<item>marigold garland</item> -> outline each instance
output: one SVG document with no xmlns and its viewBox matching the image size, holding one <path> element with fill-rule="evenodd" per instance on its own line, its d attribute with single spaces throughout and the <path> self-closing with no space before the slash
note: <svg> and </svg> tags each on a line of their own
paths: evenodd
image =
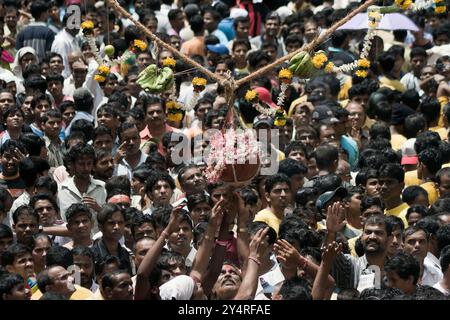
<svg viewBox="0 0 450 320">
<path fill-rule="evenodd" d="M 334 70 L 335 66 L 333 62 L 328 62 L 325 67 L 324 69 L 326 73 L 332 73 Z"/>
<path fill-rule="evenodd" d="M 168 57 L 163 60 L 163 66 L 167 67 L 171 67 L 171 68 L 175 67 L 176 63 L 176 60 L 175 59 L 171 57 Z"/>
<path fill-rule="evenodd" d="M 89 20 L 85 20 L 81 25 L 81 27 L 83 34 L 85 34 L 93 32 L 94 26 L 94 25 L 93 21 Z"/>
<path fill-rule="evenodd" d="M 257 103 L 258 101 L 258 93 L 254 90 L 248 90 L 245 95 L 244 98 L 247 102 L 253 103 Z"/>
<path fill-rule="evenodd" d="M 145 51 L 147 49 L 147 45 L 144 41 L 137 39 L 135 39 L 133 43 L 133 49 L 137 49 L 141 51 Z"/>
<path fill-rule="evenodd" d="M 328 60 L 327 56 L 323 53 L 316 53 L 312 59 L 312 62 L 315 68 L 317 69 L 321 69 Z"/>
<path fill-rule="evenodd" d="M 286 113 L 284 109 L 280 108 L 276 110 L 275 115 L 274 125 L 278 127 L 284 126 L 286 123 Z"/>
<path fill-rule="evenodd" d="M 178 122 L 182 120 L 185 114 L 185 113 L 181 108 L 179 104 L 175 101 L 171 101 L 173 100 L 166 102 L 167 118 L 169 121 Z"/>
<path fill-rule="evenodd" d="M 363 58 L 358 60 L 358 66 L 362 68 L 366 68 L 366 69 L 370 68 L 370 61 L 365 58 Z"/>
<path fill-rule="evenodd" d="M 282 68 L 279 72 L 278 77 L 282 82 L 290 83 L 292 81 L 293 75 L 292 71 L 286 68 Z"/>
<path fill-rule="evenodd" d="M 369 73 L 365 70 L 357 70 L 355 74 L 357 75 L 355 76 L 362 78 L 366 78 L 368 74 Z"/>
<path fill-rule="evenodd" d="M 407 10 L 413 3 L 413 1 L 411 0 L 395 0 L 395 3 L 396 5 L 404 10 Z"/>
</svg>

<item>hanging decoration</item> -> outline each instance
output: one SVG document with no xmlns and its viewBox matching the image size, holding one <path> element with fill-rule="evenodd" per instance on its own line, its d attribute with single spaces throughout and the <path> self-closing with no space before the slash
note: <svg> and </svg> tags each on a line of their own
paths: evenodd
<svg viewBox="0 0 450 320">
<path fill-rule="evenodd" d="M 194 77 L 191 82 L 193 87 L 193 96 L 191 100 L 184 108 L 185 111 L 189 111 L 193 109 L 197 103 L 198 99 L 200 98 L 200 94 L 206 87 L 207 81 L 205 78 L 201 77 Z"/>
<path fill-rule="evenodd" d="M 272 117 L 275 113 L 276 109 L 271 107 L 263 107 L 260 103 L 258 92 L 254 90 L 248 90 L 244 96 L 244 100 L 252 104 L 252 107 L 262 114 Z"/>
<path fill-rule="evenodd" d="M 181 107 L 179 103 L 173 100 L 170 100 L 166 102 L 167 119 L 170 121 L 174 122 L 178 122 L 182 121 L 185 115 L 185 112 Z"/>
<path fill-rule="evenodd" d="M 280 87 L 280 94 L 278 95 L 277 104 L 278 106 L 282 107 L 286 98 L 286 91 L 291 83 L 292 81 L 293 75 L 292 71 L 286 68 L 283 68 L 279 71 L 278 78 L 281 84 Z"/>
<path fill-rule="evenodd" d="M 137 83 L 146 91 L 153 94 L 160 93 L 164 92 L 170 89 L 174 84 L 174 78 L 172 68 L 164 67 L 159 70 L 155 64 L 151 64 L 142 71 L 138 76 Z"/>
<path fill-rule="evenodd" d="M 247 183 L 256 173 L 259 169 L 259 165 L 257 157 L 259 150 L 258 143 L 254 134 L 253 130 L 237 130 L 230 128 L 224 133 L 218 132 L 210 138 L 210 147 L 209 154 L 206 161 L 207 165 L 205 173 L 208 182 L 213 183 L 220 180 L 233 185 L 238 186 Z"/>
<path fill-rule="evenodd" d="M 284 109 L 280 107 L 276 110 L 274 118 L 274 125 L 278 127 L 280 127 L 285 126 L 286 122 L 286 117 L 287 117 L 286 113 Z"/>
</svg>

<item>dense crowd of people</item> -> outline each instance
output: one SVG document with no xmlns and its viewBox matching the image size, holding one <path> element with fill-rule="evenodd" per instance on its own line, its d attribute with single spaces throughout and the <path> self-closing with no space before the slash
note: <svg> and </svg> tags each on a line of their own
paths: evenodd
<svg viewBox="0 0 450 320">
<path fill-rule="evenodd" d="M 450 23 L 448 11 L 438 10 L 437 1 L 416 1 L 423 9 L 403 11 L 418 29 L 376 30 L 367 59 L 366 72 L 319 73 L 307 79 L 294 78 L 284 86 L 278 74 L 290 61 L 254 78 L 236 90 L 234 103 L 229 103 L 227 90 L 175 54 L 151 40 L 129 19 L 102 0 L 0 0 L 0 109 L 4 120 L 0 125 L 0 300 L 354 300 L 444 300 L 450 295 L 450 109 Z M 348 0 L 118 0 L 119 4 L 160 39 L 220 77 L 241 79 L 308 44 L 364 2 Z M 272 139 L 260 144 L 260 172 L 239 186 L 207 179 L 208 158 L 194 156 L 188 161 L 176 161 L 182 141 L 189 141 L 187 151 L 204 156 L 210 148 L 208 132 L 229 125 L 231 107 L 240 128 L 253 129 L 258 140 L 261 132 L 275 132 Z M 356 30 L 338 29 L 318 47 L 336 67 L 358 60 L 364 47 L 367 24 Z M 152 63 L 161 69 L 172 61 L 175 75 L 173 87 L 160 93 L 143 90 L 137 78 Z M 285 110 L 284 122 L 264 113 L 244 96 L 251 88 L 264 107 Z M 94 48 L 80 25 L 85 21 L 93 22 Z M 181 117 L 171 117 L 169 103 L 185 106 Z M 196 91 L 192 81 L 194 77 L 207 79 L 204 90 Z M 99 76 L 99 57 L 109 65 L 109 71 Z M 277 168 L 270 176 L 261 172 L 268 167 Z M 388 0 L 375 4 L 387 6 L 395 3 Z"/>
</svg>

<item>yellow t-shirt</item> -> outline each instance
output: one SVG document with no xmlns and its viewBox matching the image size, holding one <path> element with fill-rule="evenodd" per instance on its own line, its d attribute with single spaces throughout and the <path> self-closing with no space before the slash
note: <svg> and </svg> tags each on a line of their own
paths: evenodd
<svg viewBox="0 0 450 320">
<path fill-rule="evenodd" d="M 408 226 L 408 225 L 406 217 L 406 211 L 407 211 L 409 207 L 407 203 L 403 203 L 398 206 L 394 208 L 388 210 L 387 208 L 385 211 L 385 215 L 393 215 L 397 217 L 401 218 L 404 223 L 406 229 Z"/>
<path fill-rule="evenodd" d="M 406 89 L 404 85 L 399 81 L 398 80 L 390 79 L 384 76 L 383 76 L 379 78 L 380 87 L 386 87 L 392 90 L 396 90 L 402 93 L 406 91 Z"/>
<path fill-rule="evenodd" d="M 422 184 L 422 180 L 418 178 L 417 174 L 417 170 L 412 170 L 414 171 L 409 171 L 405 173 L 404 184 L 405 182 L 405 187 L 411 186 L 414 185 L 420 185 Z"/>
<path fill-rule="evenodd" d="M 260 211 L 255 215 L 254 222 L 259 221 L 259 222 L 263 222 L 265 223 L 276 231 L 276 232 L 278 236 L 279 228 L 282 219 L 278 218 L 270 209 L 267 208 Z"/>
<path fill-rule="evenodd" d="M 428 194 L 429 205 L 431 206 L 432 205 L 436 202 L 439 197 L 439 195 L 437 187 L 435 183 L 431 181 L 421 184 L 420 186 L 426 190 Z"/>
<path fill-rule="evenodd" d="M 396 151 L 400 150 L 402 145 L 407 141 L 406 137 L 400 134 L 392 134 L 391 137 L 391 142 L 392 148 Z"/>
<path fill-rule="evenodd" d="M 356 240 L 361 236 L 357 236 L 353 238 L 352 238 L 347 241 L 350 251 L 351 255 L 355 257 L 359 257 L 358 256 L 355 249 Z"/>
<path fill-rule="evenodd" d="M 75 286 L 74 284 L 76 290 L 72 295 L 69 300 L 85 300 L 94 294 L 90 291 L 90 290 L 75 284 Z M 43 295 L 42 293 L 39 289 L 32 295 L 31 300 L 39 300 Z"/>
</svg>

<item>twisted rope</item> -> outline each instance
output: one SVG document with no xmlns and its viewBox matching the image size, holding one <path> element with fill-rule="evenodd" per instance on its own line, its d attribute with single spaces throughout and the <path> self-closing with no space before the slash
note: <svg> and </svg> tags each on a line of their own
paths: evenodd
<svg viewBox="0 0 450 320">
<path fill-rule="evenodd" d="M 258 77 L 276 67 L 282 64 L 286 61 L 290 59 L 300 52 L 305 51 L 310 52 L 317 46 L 323 42 L 329 37 L 341 26 L 347 22 L 357 14 L 367 9 L 367 8 L 378 0 L 369 0 L 351 12 L 343 19 L 339 21 L 334 24 L 325 32 L 315 38 L 312 42 L 293 52 L 283 57 L 278 59 L 272 63 L 249 75 L 235 82 L 236 87 L 239 87 L 243 84 L 253 79 Z"/>
<path fill-rule="evenodd" d="M 157 44 L 171 52 L 185 62 L 197 68 L 204 74 L 218 83 L 223 84 L 229 81 L 213 73 L 195 61 L 183 54 L 160 39 L 138 21 L 134 19 L 130 13 L 129 13 L 123 8 L 118 4 L 117 0 L 107 0 L 110 6 L 114 8 L 120 13 L 134 23 L 136 27 L 153 41 L 157 43 Z"/>
</svg>

